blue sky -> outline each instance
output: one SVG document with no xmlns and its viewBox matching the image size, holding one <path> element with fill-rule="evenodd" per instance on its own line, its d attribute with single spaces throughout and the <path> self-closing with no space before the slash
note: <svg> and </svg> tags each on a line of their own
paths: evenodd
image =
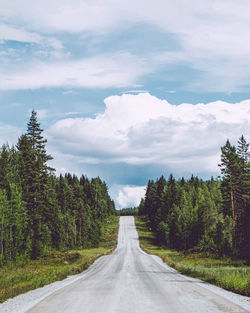
<svg viewBox="0 0 250 313">
<path fill-rule="evenodd" d="M 137 204 L 149 179 L 154 179 L 163 174 L 167 176 L 171 173 L 178 177 L 194 174 L 206 178 L 219 175 L 218 166 L 221 147 L 228 137 L 234 144 L 242 133 L 250 141 L 250 24 L 250 3 L 246 0 L 233 1 L 229 0 L 214 1 L 182 0 L 173 1 L 163 0 L 148 1 L 136 0 L 132 4 L 122 0 L 73 0 L 35 1 L 27 0 L 0 1 L 0 143 L 15 144 L 19 135 L 24 131 L 32 109 L 37 110 L 40 122 L 48 139 L 48 150 L 54 156 L 53 165 L 60 174 L 68 171 L 93 177 L 98 175 L 107 182 L 118 207 L 131 206 Z"/>
</svg>

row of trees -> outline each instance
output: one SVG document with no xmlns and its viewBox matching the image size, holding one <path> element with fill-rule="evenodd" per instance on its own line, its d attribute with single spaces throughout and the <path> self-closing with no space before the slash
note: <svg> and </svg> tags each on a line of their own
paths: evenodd
<svg viewBox="0 0 250 313">
<path fill-rule="evenodd" d="M 20 137 L 16 146 L 11 148 L 7 145 L 3 145 L 0 154 L 0 264 L 22 257 L 35 259 L 42 254 L 53 249 L 66 249 L 92 247 L 98 244 L 102 225 L 106 217 L 116 213 L 114 203 L 110 198 L 106 184 L 99 178 L 89 179 L 83 175 L 80 179 L 76 175 L 67 174 L 56 178 L 53 169 L 47 163 L 53 158 L 47 154 L 45 145 L 47 141 L 42 136 L 43 131 L 37 121 L 36 111 L 33 111 L 28 126 L 27 133 Z"/>
<path fill-rule="evenodd" d="M 131 208 L 125 208 L 118 210 L 117 211 L 117 215 L 122 216 L 137 216 L 138 214 L 138 207 L 133 207 Z"/>
<path fill-rule="evenodd" d="M 145 198 L 141 202 L 139 206 L 139 215 L 145 215 L 148 219 L 151 227 L 156 234 L 159 243 L 180 250 L 186 250 L 194 248 L 250 259 L 250 168 L 248 147 L 250 147 L 243 136 L 239 139 L 237 147 L 231 145 L 229 141 L 221 148 L 221 162 L 220 166 L 223 178 L 220 180 L 211 179 L 207 181 L 192 176 L 188 181 L 183 178 L 179 180 L 175 180 L 171 174 L 167 181 L 163 176 L 155 182 L 150 179 L 148 183 Z"/>
</svg>

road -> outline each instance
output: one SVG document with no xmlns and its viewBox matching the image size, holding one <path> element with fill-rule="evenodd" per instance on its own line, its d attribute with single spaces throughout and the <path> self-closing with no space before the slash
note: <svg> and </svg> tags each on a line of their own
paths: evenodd
<svg viewBox="0 0 250 313">
<path fill-rule="evenodd" d="M 99 260 L 87 271 L 85 276 L 73 283 L 53 293 L 28 311 L 28 313 L 146 313 L 237 313 L 250 312 L 247 308 L 243 308 L 237 304 L 226 298 L 218 293 L 213 291 L 213 287 L 207 284 L 194 279 L 183 276 L 163 263 L 156 257 L 144 253 L 139 247 L 138 236 L 135 227 L 133 217 L 121 217 L 118 244 L 117 248 L 112 255 L 104 257 Z"/>
</svg>

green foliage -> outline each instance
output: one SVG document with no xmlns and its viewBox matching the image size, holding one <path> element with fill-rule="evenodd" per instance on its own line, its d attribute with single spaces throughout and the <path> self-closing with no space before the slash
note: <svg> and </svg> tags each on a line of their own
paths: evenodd
<svg viewBox="0 0 250 313">
<path fill-rule="evenodd" d="M 0 154 L 0 265 L 13 261 L 36 259 L 43 255 L 55 250 L 66 251 L 70 249 L 97 247 L 100 241 L 102 226 L 110 216 L 116 214 L 114 203 L 110 198 L 106 184 L 98 177 L 91 180 L 84 176 L 80 178 L 69 173 L 59 177 L 54 176 L 54 169 L 47 164 L 52 158 L 46 151 L 46 144 L 47 140 L 43 138 L 42 131 L 37 120 L 36 112 L 33 110 L 28 124 L 27 133 L 18 138 L 17 149 L 3 144 Z"/>
<path fill-rule="evenodd" d="M 138 214 L 138 208 L 134 207 L 135 208 L 126 208 L 119 210 L 116 211 L 116 214 L 120 216 L 137 216 Z"/>
<path fill-rule="evenodd" d="M 227 214 L 232 216 L 232 226 L 233 230 L 232 237 L 232 249 L 234 256 L 241 257 L 250 258 L 250 242 L 249 244 L 250 236 L 249 232 L 250 226 L 250 162 L 248 149 L 250 145 L 246 143 L 245 139 L 242 135 L 238 142 L 237 148 L 229 143 L 229 139 L 221 149 L 221 163 L 220 165 L 223 176 L 223 196 Z"/>
<path fill-rule="evenodd" d="M 190 249 L 195 249 L 199 251 L 206 251 L 234 256 L 240 258 L 250 259 L 250 168 L 248 146 L 243 136 L 239 139 L 237 148 L 231 145 L 229 141 L 221 148 L 222 153 L 220 166 L 223 176 L 222 181 L 213 179 L 206 181 L 193 176 L 185 182 L 184 178 L 176 181 L 171 174 L 167 182 L 163 176 L 159 179 L 155 181 L 149 180 L 145 197 L 141 202 L 138 208 L 139 214 L 147 217 L 150 226 L 154 232 L 159 244 L 168 246 L 168 247 L 186 251 Z"/>
<path fill-rule="evenodd" d="M 213 179 L 206 182 L 192 176 L 190 180 L 186 181 L 183 179 L 176 181 L 171 174 L 167 182 L 163 177 L 155 182 L 149 180 L 145 198 L 141 203 L 139 207 L 139 215 L 145 215 L 148 219 L 151 227 L 155 233 L 159 244 L 165 245 L 180 250 L 186 250 L 196 247 L 201 250 L 220 250 L 221 248 L 217 247 L 215 243 L 218 236 L 222 237 L 224 221 L 224 217 L 220 214 L 222 198 L 220 190 L 220 182 Z M 219 226 L 219 222 L 222 223 L 220 230 Z"/>
</svg>

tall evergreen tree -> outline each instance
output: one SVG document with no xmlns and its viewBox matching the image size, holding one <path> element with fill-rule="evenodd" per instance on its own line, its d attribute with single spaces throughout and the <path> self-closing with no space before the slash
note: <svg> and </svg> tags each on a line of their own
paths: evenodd
<svg viewBox="0 0 250 313">
<path fill-rule="evenodd" d="M 48 198 L 49 194 L 49 174 L 53 169 L 47 165 L 47 161 L 52 160 L 51 156 L 47 155 L 45 147 L 47 140 L 43 138 L 42 133 L 43 131 L 40 127 L 40 125 L 37 121 L 37 114 L 33 109 L 28 125 L 27 134 L 20 137 L 17 147 L 19 151 L 20 161 L 20 174 L 23 193 L 23 199 L 26 204 L 29 218 L 31 235 L 30 236 L 32 240 L 31 245 L 31 257 L 34 259 L 38 257 L 42 252 L 43 248 L 46 243 L 50 244 L 50 231 L 48 225 L 48 218 L 50 206 Z"/>
<path fill-rule="evenodd" d="M 240 165 L 241 173 L 239 181 L 240 202 L 241 210 L 241 214 L 239 217 L 239 224 L 242 230 L 241 231 L 242 243 L 240 249 L 240 255 L 244 257 L 250 258 L 250 160 L 249 145 L 246 141 L 243 135 L 238 140 L 237 152 L 240 159 L 239 161 Z"/>
<path fill-rule="evenodd" d="M 239 183 L 240 177 L 241 175 L 239 158 L 236 151 L 236 148 L 230 144 L 228 139 L 226 143 L 221 149 L 221 163 L 220 165 L 221 171 L 224 176 L 224 180 L 227 184 L 226 185 L 228 189 L 227 194 L 230 194 L 231 205 L 233 225 L 233 248 L 235 253 L 237 253 L 239 241 L 238 230 L 238 221 L 239 211 L 238 211 Z"/>
<path fill-rule="evenodd" d="M 243 135 L 238 142 L 238 147 L 232 146 L 228 139 L 225 145 L 221 149 L 222 153 L 221 158 L 222 163 L 220 165 L 223 176 L 226 194 L 230 194 L 231 205 L 233 226 L 233 251 L 236 256 L 244 255 L 244 250 L 245 240 L 248 224 L 246 227 L 246 221 L 248 221 L 250 187 L 249 164 L 249 154 L 248 150 L 249 144 L 247 144 Z"/>
</svg>

